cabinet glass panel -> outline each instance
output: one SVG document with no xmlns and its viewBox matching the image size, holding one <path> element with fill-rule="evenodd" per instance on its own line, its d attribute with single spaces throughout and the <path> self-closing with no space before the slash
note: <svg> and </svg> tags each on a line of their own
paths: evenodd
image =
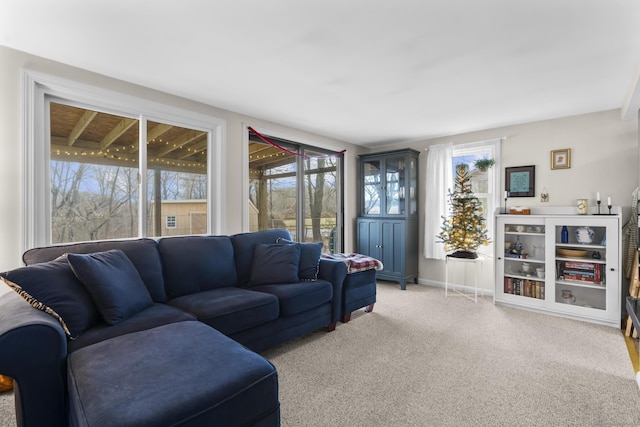
<svg viewBox="0 0 640 427">
<path fill-rule="evenodd" d="M 404 214 L 405 204 L 405 156 L 401 157 L 391 157 L 386 160 L 386 214 L 395 215 L 400 215 Z"/>
<path fill-rule="evenodd" d="M 606 248 L 606 226 L 561 226 L 557 225 L 555 229 L 555 268 L 556 272 L 555 303 L 572 305 L 602 310 L 606 310 L 607 297 L 606 292 L 607 287 Z"/>
<path fill-rule="evenodd" d="M 516 222 L 504 224 L 504 293 L 519 296 L 544 300 L 546 291 L 545 280 L 545 225 L 539 225 L 523 224 Z"/>
<path fill-rule="evenodd" d="M 363 172 L 362 170 L 364 181 L 363 195 L 364 203 L 363 210 L 364 214 L 380 214 L 381 196 L 382 187 L 381 186 L 381 175 L 380 160 L 363 161 Z"/>
<path fill-rule="evenodd" d="M 410 162 L 411 168 L 410 166 L 409 188 L 409 192 L 407 196 L 409 197 L 409 206 L 410 214 L 414 216 L 417 212 L 417 199 L 416 195 L 417 181 L 417 173 L 416 160 L 411 157 Z"/>
</svg>

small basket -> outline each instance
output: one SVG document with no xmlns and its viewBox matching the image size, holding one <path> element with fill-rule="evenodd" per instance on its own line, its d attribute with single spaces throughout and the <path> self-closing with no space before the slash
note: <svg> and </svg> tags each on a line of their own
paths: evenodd
<svg viewBox="0 0 640 427">
<path fill-rule="evenodd" d="M 513 207 L 508 211 L 513 215 L 530 215 L 530 208 L 524 207 Z"/>
</svg>

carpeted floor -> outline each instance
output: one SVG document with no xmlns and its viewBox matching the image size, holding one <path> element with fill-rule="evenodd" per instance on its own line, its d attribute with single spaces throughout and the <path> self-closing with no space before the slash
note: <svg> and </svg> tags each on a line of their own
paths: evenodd
<svg viewBox="0 0 640 427">
<path fill-rule="evenodd" d="M 373 313 L 358 312 L 348 324 L 340 324 L 334 334 L 318 332 L 264 353 L 278 368 L 281 394 L 282 426 L 373 425 L 384 426 L 640 426 L 640 396 L 622 333 L 615 329 L 493 305 L 490 297 L 482 298 L 477 304 L 460 297 L 444 299 L 444 290 L 420 285 L 408 286 L 407 291 L 400 291 L 395 283 L 381 282 L 378 287 L 378 300 Z"/>
<path fill-rule="evenodd" d="M 319 331 L 263 353 L 278 369 L 283 427 L 348 425 L 361 426 L 635 426 L 640 423 L 640 395 L 622 333 L 616 329 L 493 305 L 490 297 L 481 298 L 477 304 L 460 297 L 444 298 L 444 290 L 420 285 L 409 285 L 407 291 L 400 291 L 397 283 L 379 282 L 378 299 L 373 313 L 356 312 L 350 323 L 342 324 L 332 333 Z M 16 421 L 7 417 L 7 410 L 12 411 L 12 394 L 0 394 L 0 426 L 14 426 Z"/>
</svg>

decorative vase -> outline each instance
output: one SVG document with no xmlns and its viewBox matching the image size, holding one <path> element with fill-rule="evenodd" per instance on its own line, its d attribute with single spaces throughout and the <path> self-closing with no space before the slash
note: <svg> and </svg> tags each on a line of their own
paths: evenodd
<svg viewBox="0 0 640 427">
<path fill-rule="evenodd" d="M 585 227 L 578 227 L 575 232 L 577 242 L 583 244 L 588 244 L 592 243 L 595 236 L 595 234 L 593 230 L 589 227 L 587 226 L 583 226 Z"/>
</svg>

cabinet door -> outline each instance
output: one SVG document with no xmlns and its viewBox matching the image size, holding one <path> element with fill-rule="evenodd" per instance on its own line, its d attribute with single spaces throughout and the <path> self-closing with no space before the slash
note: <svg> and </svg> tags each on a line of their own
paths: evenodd
<svg viewBox="0 0 640 427">
<path fill-rule="evenodd" d="M 545 261 L 545 237 L 546 227 L 542 218 L 515 216 L 497 218 L 496 248 L 496 287 L 494 295 L 496 301 L 506 302 L 540 308 L 546 306 L 547 284 Z"/>
<path fill-rule="evenodd" d="M 547 223 L 548 230 L 547 243 L 551 249 L 547 258 L 550 269 L 550 301 L 554 310 L 580 317 L 605 321 L 614 325 L 620 326 L 620 277 L 619 230 L 618 217 L 611 218 L 603 217 L 585 216 L 585 218 L 572 217 L 567 219 L 559 218 L 548 218 Z M 566 229 L 567 238 L 563 240 L 563 228 Z"/>
<path fill-rule="evenodd" d="M 357 224 L 358 228 L 357 235 L 357 252 L 361 254 L 370 256 L 377 259 L 381 259 L 382 242 L 380 225 L 379 220 L 363 218 L 357 218 Z"/>
<path fill-rule="evenodd" d="M 408 214 L 412 216 L 417 215 L 417 194 L 418 182 L 417 178 L 418 174 L 418 164 L 417 157 L 413 156 L 409 156 L 408 160 L 409 162 L 409 169 L 407 173 L 407 181 L 408 191 L 406 192 L 406 196 L 408 208 Z"/>
<path fill-rule="evenodd" d="M 381 243 L 381 259 L 386 274 L 398 274 L 404 277 L 405 267 L 405 255 L 404 251 L 405 243 L 405 221 L 401 220 L 379 220 L 380 224 L 382 236 Z"/>
<path fill-rule="evenodd" d="M 406 156 L 401 155 L 390 157 L 385 160 L 385 183 L 384 187 L 385 191 L 385 215 L 406 215 L 406 209 L 405 193 L 406 189 Z"/>
</svg>

